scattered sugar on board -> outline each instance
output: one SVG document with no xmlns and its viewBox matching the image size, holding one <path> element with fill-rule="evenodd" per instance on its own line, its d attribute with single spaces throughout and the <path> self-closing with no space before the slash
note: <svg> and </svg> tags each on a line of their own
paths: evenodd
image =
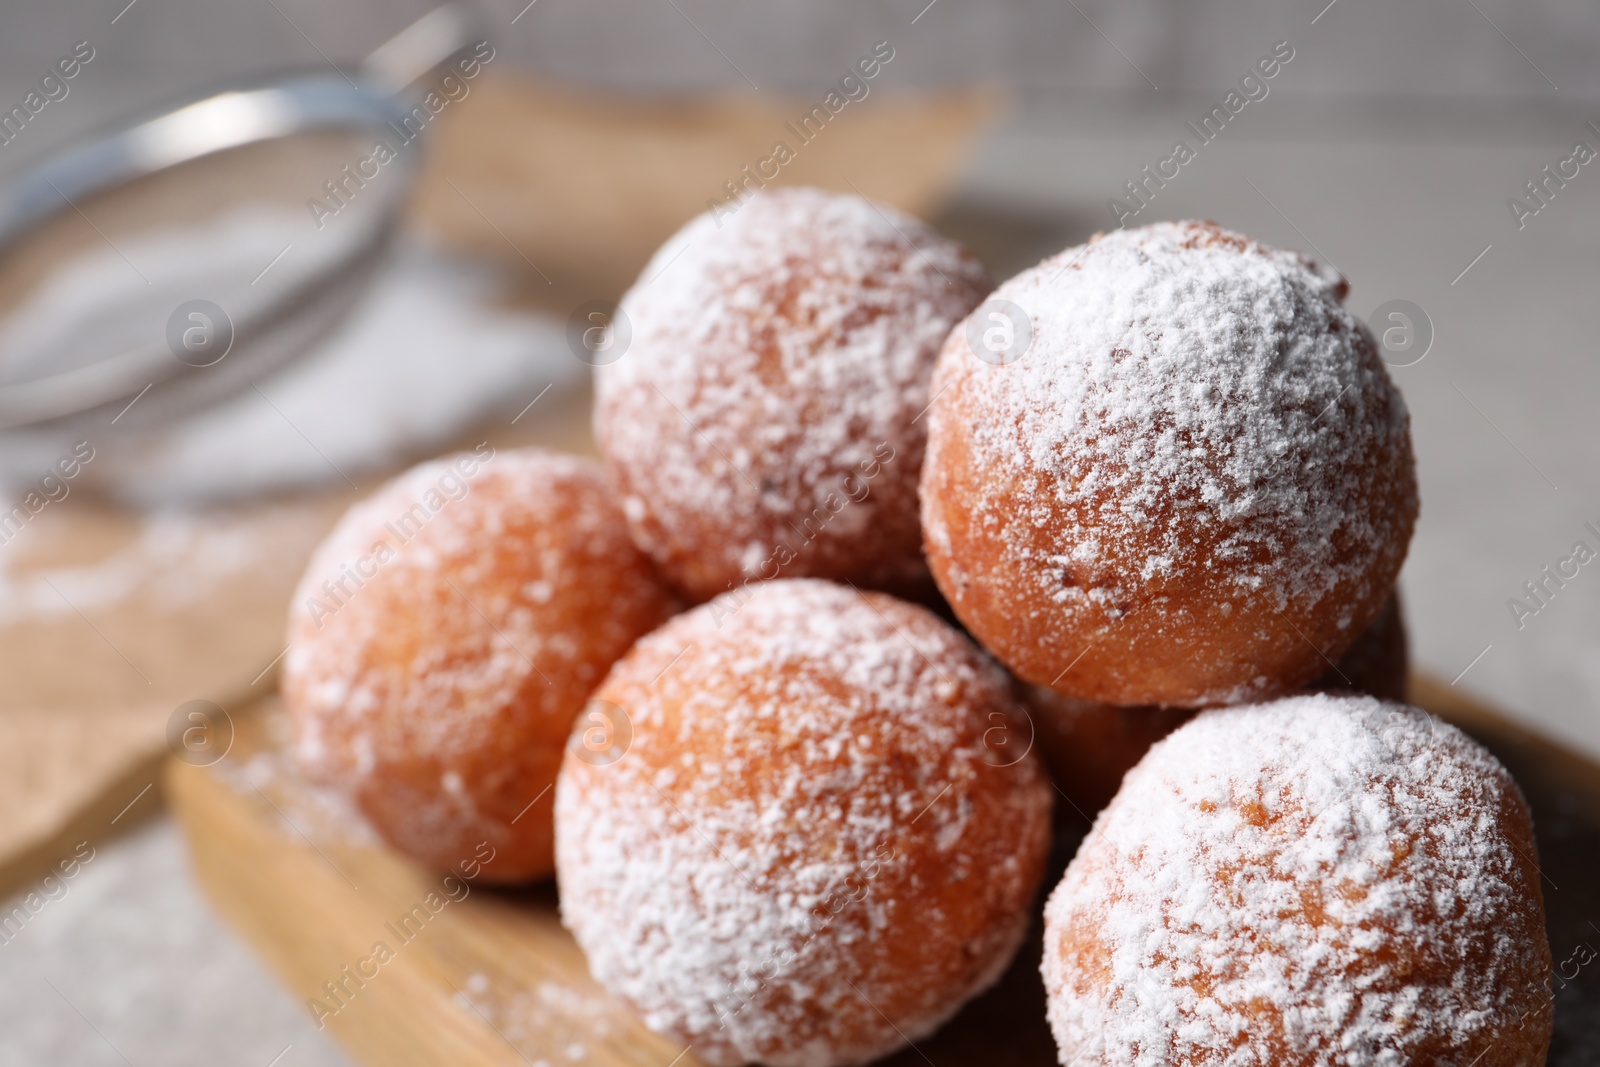
<svg viewBox="0 0 1600 1067">
<path fill-rule="evenodd" d="M 474 972 L 463 981 L 459 996 L 470 1009 L 486 1020 L 531 1064 L 547 1067 L 570 1067 L 588 1062 L 594 1043 L 606 1044 L 636 1026 L 627 1008 L 601 991 L 586 991 L 550 981 L 541 981 L 529 986 L 503 979 L 497 982 L 482 972 Z"/>
<path fill-rule="evenodd" d="M 299 771 L 290 748 L 291 732 L 287 716 L 278 708 L 265 715 L 261 724 L 268 744 L 245 759 L 224 759 L 211 767 L 221 782 L 239 793 L 256 799 L 265 795 L 275 807 L 273 821 L 286 836 L 323 845 L 354 846 L 376 846 L 381 839 L 355 805 L 340 791 L 308 781 Z"/>
<path fill-rule="evenodd" d="M 1146 1067 L 1179 1062 L 1271 1067 L 1275 1048 L 1341 1067 L 1411 1064 L 1417 1041 L 1444 1032 L 1464 1065 L 1481 1052 L 1488 1018 L 1515 1023 L 1529 999 L 1527 960 L 1537 958 L 1539 943 L 1516 936 L 1508 917 L 1528 914 L 1534 894 L 1511 844 L 1496 826 L 1496 811 L 1515 785 L 1495 759 L 1458 730 L 1418 710 L 1373 699 L 1316 696 L 1208 712 L 1155 745 L 1100 816 L 1048 905 L 1044 980 L 1051 997 L 1050 1020 L 1065 1060 Z M 1445 981 L 1409 981 L 1384 947 L 1389 942 L 1441 960 L 1464 960 Z M 1106 970 L 1092 975 L 1065 972 L 1056 947 L 1069 933 L 1102 946 Z"/>
<path fill-rule="evenodd" d="M 239 793 L 253 796 L 258 793 L 269 798 L 277 810 L 275 822 L 288 838 L 309 840 L 320 845 L 371 846 L 380 844 L 380 839 L 354 804 L 339 791 L 312 783 L 299 775 L 290 752 L 286 748 L 256 753 L 243 762 L 223 761 L 213 768 L 220 780 Z"/>
</svg>

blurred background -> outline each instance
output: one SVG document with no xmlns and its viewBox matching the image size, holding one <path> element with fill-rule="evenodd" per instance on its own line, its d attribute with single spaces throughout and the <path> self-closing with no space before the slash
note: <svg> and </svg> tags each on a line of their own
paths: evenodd
<svg viewBox="0 0 1600 1067">
<path fill-rule="evenodd" d="M 567 330 L 576 308 L 617 298 L 677 225 L 718 204 L 783 140 L 798 151 L 776 180 L 854 190 L 921 215 L 972 246 L 1000 279 L 1124 219 L 1206 218 L 1332 263 L 1350 280 L 1352 309 L 1402 331 L 1388 358 L 1412 411 L 1424 509 L 1401 584 L 1414 659 L 1421 669 L 1580 753 L 1600 758 L 1600 567 L 1558 570 L 1580 540 L 1599 550 L 1600 166 L 1600 11 L 1576 0 L 1295 1 L 1043 0 L 734 3 L 723 0 L 515 0 L 474 6 L 475 70 L 456 68 L 443 102 L 379 178 L 330 188 L 373 138 L 310 143 L 298 158 L 191 167 L 163 188 L 57 207 L 49 233 L 0 250 L 0 383 L 25 379 L 30 352 L 107 344 L 96 299 L 138 303 L 156 330 L 230 268 L 234 315 L 265 289 L 359 281 L 329 326 L 292 343 L 290 356 L 200 407 L 166 409 L 142 394 L 66 423 L 0 430 L 0 600 L 0 887 L 11 908 L 74 848 L 93 854 L 20 930 L 0 932 L 0 1062 L 339 1065 L 345 1057 L 206 908 L 163 804 L 159 773 L 177 709 L 201 699 L 234 711 L 270 692 L 288 595 L 311 547 L 347 503 L 408 461 L 482 440 L 586 448 L 587 363 Z M 365 84 L 363 59 L 433 5 L 369 0 L 20 0 L 0 8 L 0 189 L 83 140 L 229 82 L 303 75 Z M 794 130 L 870 54 L 883 61 L 811 137 Z M 1173 178 L 1147 180 L 1182 140 L 1196 151 Z M 368 232 L 382 237 L 368 258 L 343 260 Z"/>
</svg>

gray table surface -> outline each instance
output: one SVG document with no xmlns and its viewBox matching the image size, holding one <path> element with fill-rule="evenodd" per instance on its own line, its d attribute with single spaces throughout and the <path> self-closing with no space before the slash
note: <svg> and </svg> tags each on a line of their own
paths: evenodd
<svg viewBox="0 0 1600 1067">
<path fill-rule="evenodd" d="M 1581 537 L 1600 547 L 1582 524 L 1600 520 L 1600 466 L 1593 409 L 1600 377 L 1594 342 L 1600 327 L 1600 165 L 1587 167 L 1519 232 L 1505 201 L 1580 138 L 1600 146 L 1583 113 L 1491 111 L 1486 107 L 1324 106 L 1278 94 L 1249 107 L 1163 190 L 1138 220 L 1199 216 L 1332 260 L 1353 283 L 1349 303 L 1363 316 L 1392 297 L 1415 301 L 1431 318 L 1437 338 L 1423 362 L 1394 371 L 1411 407 L 1423 497 L 1423 513 L 1402 582 L 1416 660 L 1575 747 L 1600 755 L 1600 566 L 1586 567 L 1519 630 L 1506 603 Z M 170 821 L 161 818 L 128 837 L 106 842 L 62 898 L 0 950 L 0 1062 L 26 1064 L 329 1065 L 347 1062 L 205 907 L 188 875 L 181 843 Z M 970 238 L 1002 275 L 1110 223 L 1106 200 L 1160 156 L 1211 103 L 1193 99 L 1133 108 L 1105 101 L 1033 106 L 986 137 L 975 152 L 947 228 Z"/>
</svg>

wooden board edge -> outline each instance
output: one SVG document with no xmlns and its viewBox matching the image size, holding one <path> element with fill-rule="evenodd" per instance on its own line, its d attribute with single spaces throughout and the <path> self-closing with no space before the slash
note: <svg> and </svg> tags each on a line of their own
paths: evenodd
<svg viewBox="0 0 1600 1067">
<path fill-rule="evenodd" d="M 164 792 L 187 841 L 195 877 L 214 908 L 295 997 L 303 997 L 370 952 L 375 915 L 392 914 L 427 887 L 429 876 L 392 853 L 370 846 L 324 852 L 277 822 L 266 800 L 253 797 L 215 771 L 168 760 Z M 496 895 L 450 914 L 453 931 L 437 943 L 403 948 L 383 969 L 383 978 L 360 988 L 344 1009 L 322 1021 L 356 1062 L 390 1065 L 462 1064 L 471 1067 L 524 1064 L 530 1061 L 480 1010 L 454 995 L 466 962 L 496 955 L 509 958 L 512 983 L 534 988 L 542 981 L 587 982 L 587 972 L 576 949 L 549 917 L 547 899 L 538 923 L 515 894 Z M 1425 673 L 1412 677 L 1411 701 L 1458 726 L 1506 757 L 1509 765 L 1549 768 L 1582 784 L 1584 796 L 1599 796 L 1600 770 L 1587 759 Z M 593 1067 L 636 1067 L 668 1062 L 677 1050 L 631 1024 L 589 1047 Z M 250 736 L 265 718 L 260 708 L 243 710 L 241 755 L 260 748 L 261 735 Z M 340 869 L 347 866 L 366 891 L 357 890 Z M 311 922 L 298 908 L 318 911 Z M 681 1067 L 695 1067 L 689 1055 Z"/>
<path fill-rule="evenodd" d="M 1494 708 L 1485 702 L 1448 684 L 1426 672 L 1414 671 L 1408 681 L 1408 697 L 1411 703 L 1453 724 L 1483 743 L 1511 765 L 1514 775 L 1523 767 L 1538 766 L 1547 785 L 1570 790 L 1575 795 L 1588 799 L 1595 815 L 1600 817 L 1600 802 L 1595 799 L 1600 790 L 1600 763 Z"/>
<path fill-rule="evenodd" d="M 164 808 L 162 768 L 168 754 L 163 749 L 132 758 L 121 771 L 107 780 L 103 788 L 46 831 L 8 856 L 0 867 L 0 900 L 15 894 L 49 874 L 84 841 L 94 846 L 135 829 L 157 816 Z"/>
<path fill-rule="evenodd" d="M 120 770 L 105 777 L 98 789 L 28 841 L 0 856 L 0 898 L 7 897 L 37 882 L 84 840 L 95 846 L 137 829 L 166 809 L 165 768 L 169 755 L 164 736 L 151 736 L 140 749 L 129 753 Z M 268 685 L 264 694 L 241 681 L 215 701 L 232 715 L 250 715 L 258 704 L 274 695 L 274 686 Z"/>
<path fill-rule="evenodd" d="M 208 901 L 294 996 L 319 988 L 319 983 L 338 979 L 370 954 L 372 944 L 360 930 L 367 915 L 357 890 L 312 847 L 286 847 L 247 798 L 207 769 L 172 760 L 166 763 L 165 786 L 172 812 L 187 839 L 192 870 Z M 319 1020 L 341 1045 L 358 1061 L 420 1067 L 447 1063 L 464 1067 L 497 1067 L 520 1062 L 484 1022 L 442 994 L 437 978 L 428 974 L 424 955 L 401 951 L 382 968 L 382 980 L 348 985 L 348 1007 Z M 325 913 L 314 929 L 338 931 L 332 938 L 317 933 L 292 910 L 314 901 Z M 261 857 L 249 871 L 229 869 L 234 856 Z"/>
</svg>

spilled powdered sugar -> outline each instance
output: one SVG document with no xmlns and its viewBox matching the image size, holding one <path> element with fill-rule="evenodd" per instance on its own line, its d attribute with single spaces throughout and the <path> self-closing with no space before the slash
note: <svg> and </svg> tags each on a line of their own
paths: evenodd
<svg viewBox="0 0 1600 1067">
<path fill-rule="evenodd" d="M 1001 973 L 1021 938 L 1047 843 L 1050 792 L 1033 758 L 1002 768 L 986 748 L 987 710 L 1005 705 L 1005 679 L 960 634 L 919 608 L 817 581 L 775 581 L 720 598 L 642 639 L 598 691 L 632 717 L 632 747 L 613 765 L 598 767 L 568 757 L 557 788 L 557 855 L 563 914 L 601 983 L 633 1004 L 649 1027 L 693 1044 L 695 1056 L 715 1066 L 760 1061 L 802 1067 L 866 1062 L 930 1031 Z"/>
<path fill-rule="evenodd" d="M 310 782 L 300 774 L 293 755 L 290 723 L 279 708 L 266 712 L 262 724 L 270 742 L 244 760 L 221 760 L 210 769 L 222 782 L 242 795 L 265 796 L 276 809 L 274 823 L 283 834 L 317 844 L 344 847 L 377 845 L 381 839 L 358 809 L 342 791 Z"/>
<path fill-rule="evenodd" d="M 529 984 L 503 979 L 497 982 L 480 971 L 466 977 L 456 997 L 470 1010 L 483 1019 L 533 1067 L 574 1067 L 602 1057 L 614 1041 L 625 1040 L 634 1024 L 625 1006 L 597 991 L 591 992 L 547 980 Z M 591 1055 L 593 1045 L 601 1045 L 600 1056 Z"/>
<path fill-rule="evenodd" d="M 1548 964 L 1526 808 L 1510 777 L 1490 754 L 1452 727 L 1417 710 L 1368 698 L 1310 696 L 1205 713 L 1153 747 L 1102 814 L 1048 904 L 1044 971 L 1051 1023 L 1065 1064 L 1149 1067 L 1179 1063 L 1263 1067 L 1300 1063 L 1363 1067 L 1429 1063 L 1482 1064 L 1534 1064 L 1518 1045 L 1549 1034 Z"/>
<path fill-rule="evenodd" d="M 1340 303 L 1346 287 L 1335 272 L 1208 224 L 1184 222 L 1114 232 L 1049 259 L 1003 284 L 994 295 L 1017 304 L 1032 322 L 1032 347 L 1015 363 L 994 366 L 973 357 L 960 330 L 947 343 L 933 390 L 951 392 L 930 411 L 937 439 L 942 420 L 960 419 L 979 468 L 1004 474 L 978 490 L 976 523 L 997 523 L 1002 516 L 1057 529 L 1055 556 L 1015 559 L 1016 571 L 1045 597 L 1064 606 L 1098 606 L 1114 617 L 1169 582 L 1204 575 L 1239 597 L 1264 596 L 1272 610 L 1308 609 L 1336 592 L 1345 601 L 1367 584 L 1375 556 L 1408 535 L 1412 516 L 1370 506 L 1386 494 L 1372 479 L 1410 468 L 1408 416 L 1365 326 Z M 949 544 L 943 510 L 925 513 L 930 543 Z"/>
<path fill-rule="evenodd" d="M 851 559 L 832 560 L 833 567 L 807 565 L 816 556 L 870 557 L 886 538 L 899 548 L 887 573 L 871 580 L 904 581 L 923 574 L 914 486 L 926 435 L 921 415 L 938 350 L 951 328 L 988 290 L 986 274 L 973 256 L 913 218 L 853 196 L 800 188 L 765 191 L 731 219 L 695 218 L 662 247 L 622 302 L 633 329 L 632 345 L 618 361 L 597 369 L 596 432 L 618 483 L 636 539 L 653 556 L 729 576 L 756 572 L 781 541 L 802 557 L 785 575 L 843 574 Z M 830 496 L 850 496 L 862 469 L 888 465 L 863 499 L 830 516 L 816 546 L 804 524 Z M 704 598 L 727 587 L 724 580 L 705 580 Z M 697 535 L 704 523 L 716 536 Z"/>
</svg>

